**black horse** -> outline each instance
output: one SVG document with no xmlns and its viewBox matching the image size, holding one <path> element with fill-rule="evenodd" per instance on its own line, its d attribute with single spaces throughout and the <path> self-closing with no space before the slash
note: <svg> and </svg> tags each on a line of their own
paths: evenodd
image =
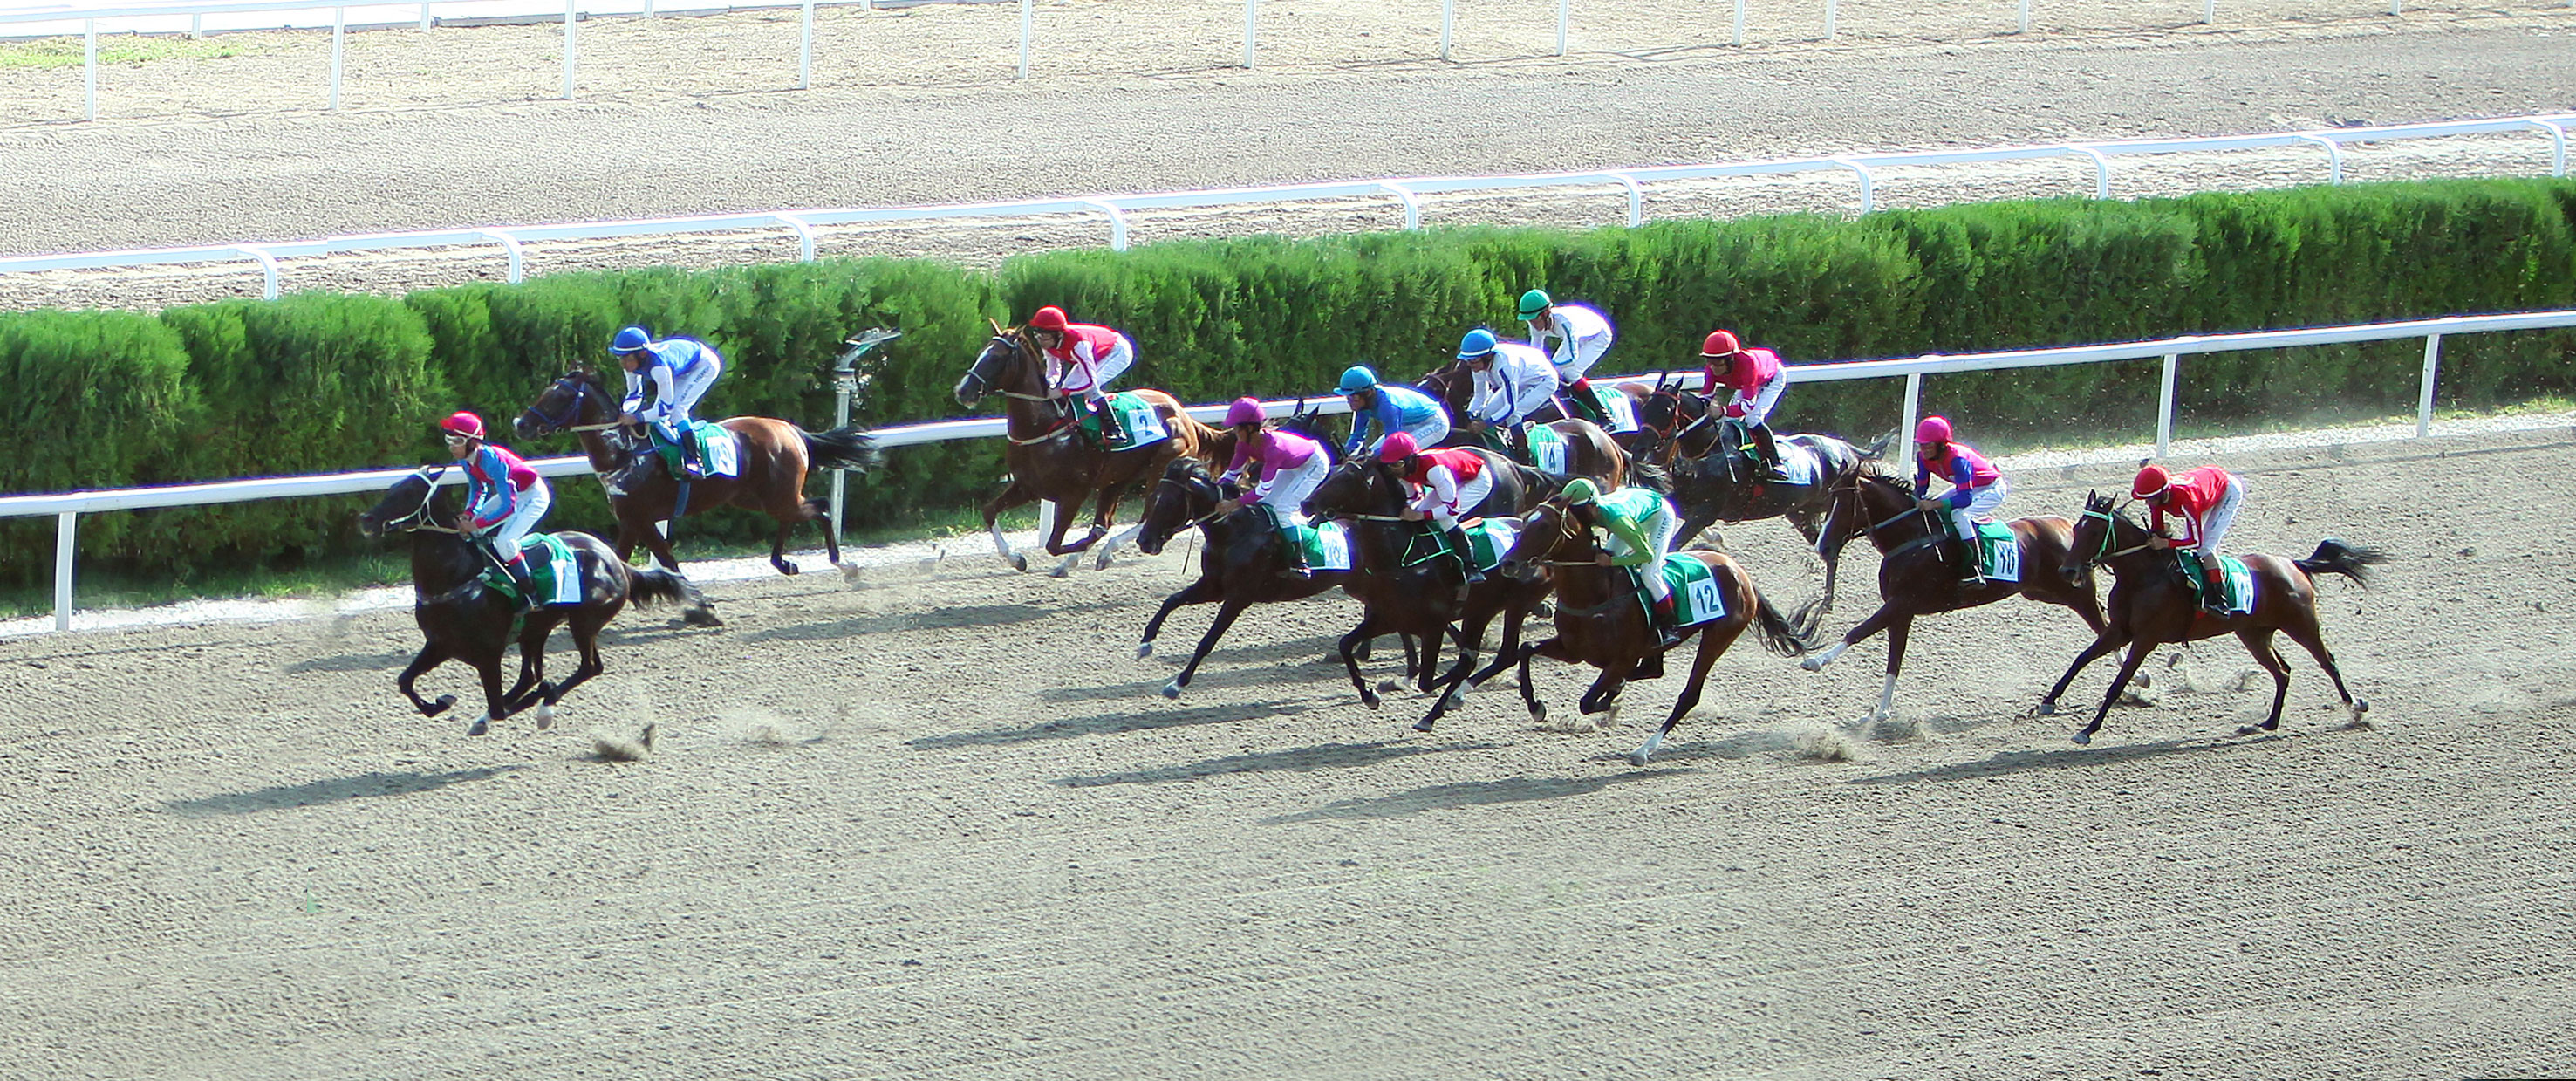
<svg viewBox="0 0 2576 1081">
<path fill-rule="evenodd" d="M 2324 539 L 2309 559 L 2292 560 L 2251 554 L 2241 557 L 2252 580 L 2255 596 L 2248 612 L 2220 617 L 2203 611 L 2175 551 L 2149 547 L 2150 532 L 2119 510 L 2111 497 L 2089 492 L 2085 511 L 2073 530 L 2069 556 L 2060 574 L 2073 581 L 2097 563 L 2110 569 L 2115 580 L 2108 601 L 2107 623 L 2042 700 L 2036 712 L 2049 715 L 2076 675 L 2094 660 L 2127 645 L 2130 650 L 2092 721 L 2072 737 L 2075 744 L 2088 744 L 2144 658 L 2163 643 L 2193 641 L 2233 632 L 2276 684 L 2269 715 L 2263 724 L 2240 726 L 2240 736 L 2278 729 L 2288 684 L 2287 665 L 2272 642 L 2276 633 L 2285 633 L 2304 648 L 2332 680 L 2341 703 L 2357 721 L 2370 706 L 2350 693 L 2321 635 L 2313 576 L 2332 573 L 2365 583 L 2365 567 L 2387 561 L 2381 553 Z"/>
<path fill-rule="evenodd" d="M 1671 384 L 1658 383 L 1640 407 L 1641 430 L 1652 433 L 1639 460 L 1652 464 L 1641 471 L 1646 483 L 1668 493 L 1684 517 L 1677 537 L 1687 544 L 1712 525 L 1783 518 L 1813 547 L 1821 539 L 1823 522 L 1831 506 L 1833 488 L 1879 457 L 1895 438 L 1891 431 L 1865 448 L 1831 435 L 1795 433 L 1775 436 L 1774 445 L 1791 468 L 1786 479 L 1775 478 L 1745 451 L 1748 428 L 1740 421 L 1711 414 L 1705 399 Z M 1828 559 L 1820 614 L 1830 609 L 1838 575 L 1838 560 Z"/>
<path fill-rule="evenodd" d="M 1304 507 L 1308 517 L 1345 519 L 1351 532 L 1355 573 L 1347 588 L 1364 606 L 1363 620 L 1341 642 L 1341 654 L 1365 704 L 1374 710 L 1381 701 L 1360 675 L 1355 648 L 1375 635 L 1392 632 L 1423 638 L 1427 646 L 1419 668 L 1419 689 L 1438 696 L 1430 712 L 1415 724 L 1416 730 L 1430 732 L 1439 717 L 1460 703 L 1460 689 L 1470 675 L 1487 629 L 1498 614 L 1504 618 L 1503 638 L 1495 661 L 1484 677 L 1504 668 L 1520 641 L 1525 618 L 1551 588 L 1547 578 L 1520 579 L 1496 573 L 1462 592 L 1464 564 L 1443 553 L 1442 537 L 1427 520 L 1405 520 L 1404 485 L 1391 464 L 1355 461 L 1335 468 Z M 1478 449 L 1490 472 L 1502 474 L 1482 505 L 1461 516 L 1518 518 L 1522 489 L 1515 479 L 1506 486 L 1508 461 L 1498 452 Z M 1442 633 L 1454 634 L 1460 654 L 1455 666 L 1434 678 Z"/>
<path fill-rule="evenodd" d="M 398 678 L 398 686 L 424 716 L 437 716 L 456 702 L 453 694 L 428 702 L 413 688 L 417 678 L 449 659 L 460 659 L 478 670 L 487 697 L 487 712 L 469 727 L 467 735 L 485 735 L 489 724 L 535 704 L 537 728 L 551 725 L 553 704 L 603 669 L 596 641 L 599 631 L 632 599 L 642 605 L 671 600 L 685 606 L 684 618 L 699 625 L 720 625 L 707 600 L 676 570 L 635 570 L 598 537 L 571 531 L 554 534 L 572 550 L 581 578 L 581 601 L 573 606 L 540 606 L 519 621 L 513 601 L 483 585 L 482 576 L 492 560 L 458 530 L 458 511 L 434 483 L 446 466 L 421 470 L 397 482 L 375 507 L 359 515 L 360 531 L 372 537 L 392 532 L 413 532 L 412 573 L 416 596 L 415 617 L 427 642 Z M 553 628 L 568 621 L 581 659 L 573 674 L 560 684 L 543 680 L 544 646 Z M 514 624 L 522 662 L 516 683 L 504 694 L 500 668 L 513 636 Z"/>
<path fill-rule="evenodd" d="M 1148 555 L 1158 554 L 1176 534 L 1195 525 L 1205 538 L 1200 578 L 1168 597 L 1144 627 L 1136 656 L 1148 657 L 1164 621 L 1178 606 L 1218 602 L 1220 609 L 1185 666 L 1160 692 L 1167 698 L 1178 698 L 1209 651 L 1245 608 L 1253 604 L 1305 599 L 1344 585 L 1351 572 L 1318 570 L 1303 578 L 1292 574 L 1289 552 L 1269 511 L 1260 505 L 1243 506 L 1227 515 L 1218 513 L 1218 504 L 1233 496 L 1196 460 L 1184 457 L 1170 462 L 1149 496 L 1135 543 Z"/>
</svg>

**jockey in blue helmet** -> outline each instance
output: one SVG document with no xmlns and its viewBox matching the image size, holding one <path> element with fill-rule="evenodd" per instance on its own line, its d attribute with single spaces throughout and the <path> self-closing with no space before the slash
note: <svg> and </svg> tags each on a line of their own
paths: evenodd
<svg viewBox="0 0 2576 1081">
<path fill-rule="evenodd" d="M 715 347 L 691 338 L 654 339 L 640 326 L 628 326 L 617 332 L 608 348 L 626 374 L 627 393 L 621 407 L 627 424 L 648 424 L 668 443 L 681 447 L 683 479 L 695 479 L 704 472 L 699 448 L 685 436 L 692 423 L 691 411 L 722 373 L 723 361 Z M 620 476 L 619 481 L 632 480 L 632 476 Z"/>
<path fill-rule="evenodd" d="M 1398 432 L 1408 433 L 1419 446 L 1436 446 L 1449 436 L 1450 422 L 1444 405 L 1410 386 L 1382 386 L 1373 370 L 1365 366 L 1353 366 L 1343 373 L 1336 388 L 1345 396 L 1353 412 L 1352 431 L 1343 458 L 1364 461 L 1364 453 L 1372 454 L 1387 435 Z M 1374 427 L 1375 439 L 1369 438 Z"/>
</svg>

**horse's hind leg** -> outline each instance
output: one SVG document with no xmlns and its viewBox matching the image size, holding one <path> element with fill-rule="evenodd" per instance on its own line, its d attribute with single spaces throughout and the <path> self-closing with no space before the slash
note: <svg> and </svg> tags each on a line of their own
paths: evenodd
<svg viewBox="0 0 2576 1081">
<path fill-rule="evenodd" d="M 1351 682 L 1359 692 L 1363 704 L 1374 711 L 1383 704 L 1378 693 L 1360 672 L 1357 648 L 1373 636 L 1374 615 L 1364 614 L 1362 621 L 1338 640 L 1338 652 L 1345 665 Z"/>
<path fill-rule="evenodd" d="M 604 667 L 596 638 L 612 613 L 586 615 L 577 614 L 571 622 L 570 631 L 579 653 L 579 663 L 569 678 L 550 687 L 537 711 L 536 724 L 541 729 L 551 725 L 553 718 L 553 705 L 563 699 L 571 690 L 604 671 Z"/>
<path fill-rule="evenodd" d="M 2251 725 L 2239 726 L 2238 735 L 2251 735 L 2259 731 L 2277 731 L 2289 681 L 2286 664 L 2279 654 L 2273 642 L 2275 632 L 2271 629 L 2239 631 L 2238 636 L 2260 666 L 2273 677 L 2275 685 L 2275 693 L 2267 720 L 2259 726 Z"/>
<path fill-rule="evenodd" d="M 2340 701 L 2348 710 L 2353 721 L 2358 722 L 2371 709 L 2367 701 L 2349 692 L 2334 658 L 2323 642 L 2321 633 L 2312 616 L 2304 625 L 2292 625 L 2281 629 L 2304 648 L 2330 678 L 2338 694 Z"/>
<path fill-rule="evenodd" d="M 547 641 L 556 622 L 544 609 L 530 615 L 518 641 L 521 663 L 517 680 L 503 696 L 510 712 L 518 712 L 549 690 L 543 681 L 544 653 Z"/>
<path fill-rule="evenodd" d="M 1698 704 L 1707 673 L 1751 621 L 1748 616 L 1714 626 L 1703 632 L 1690 675 L 1668 718 L 1628 757 L 1633 766 L 1644 766 L 1663 741 Z"/>
<path fill-rule="evenodd" d="M 1201 578 L 1168 596 L 1148 622 L 1142 632 L 1136 654 L 1141 659 L 1150 656 L 1153 646 L 1166 619 L 1178 607 L 1195 604 L 1216 602 L 1222 599 L 1221 583 L 1213 576 Z"/>
<path fill-rule="evenodd" d="M 785 558 L 784 552 L 789 535 L 797 521 L 781 519 L 778 524 L 774 533 L 772 551 L 769 562 L 782 574 L 791 576 L 799 574 L 801 569 L 796 563 Z"/>
<path fill-rule="evenodd" d="M 425 700 L 417 692 L 414 686 L 417 678 L 449 659 L 451 654 L 436 642 L 426 643 L 415 659 L 397 676 L 398 689 L 413 703 L 423 716 L 436 716 L 451 707 L 457 699 L 454 695 L 443 695 L 435 702 Z"/>
</svg>

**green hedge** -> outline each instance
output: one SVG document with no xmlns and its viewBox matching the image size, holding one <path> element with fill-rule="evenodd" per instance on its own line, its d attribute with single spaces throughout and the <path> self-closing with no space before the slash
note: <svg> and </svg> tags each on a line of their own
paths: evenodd
<svg viewBox="0 0 2576 1081">
<path fill-rule="evenodd" d="M 772 414 L 818 429 L 832 419 L 828 368 L 844 335 L 878 324 L 905 334 L 872 358 L 858 420 L 874 427 L 959 414 L 949 391 L 998 320 L 1050 303 L 1129 331 L 1141 353 L 1127 383 L 1167 388 L 1187 401 L 1322 392 L 1353 362 L 1409 379 L 1447 360 L 1462 332 L 1479 324 L 1517 333 L 1512 301 L 1532 284 L 1606 308 L 1621 332 L 1606 372 L 1695 369 L 1699 338 L 1721 324 L 1796 361 L 2073 344 L 2182 334 L 2576 306 L 2576 184 L 2544 179 L 2387 184 L 2123 202 L 2048 199 L 1881 213 L 1855 221 L 1808 215 L 1577 231 L 1475 228 L 1293 240 L 1269 237 L 1025 255 L 990 273 L 921 260 L 861 259 L 692 272 L 666 268 L 551 276 L 516 285 L 477 284 L 388 298 L 312 294 L 173 309 L 156 317 L 108 312 L 0 314 L 0 395 L 22 450 L 0 464 L 0 491 L 37 491 L 358 468 L 439 459 L 434 420 L 469 407 L 503 429 L 556 373 L 604 360 L 605 339 L 626 322 L 716 343 L 729 367 L 701 414 Z M 2187 419 L 2226 422 L 2330 408 L 2397 410 L 2412 402 L 2414 342 L 2190 358 L 2180 401 Z M 355 544 L 344 507 L 289 501 L 87 519 L 82 551 L 91 562 L 182 574 L 199 565 L 304 558 Z M 2152 414 L 2157 363 L 2149 361 L 1950 376 L 1927 383 L 1926 409 L 1950 412 L 1992 446 Z M 855 488 L 853 525 L 885 524 L 982 497 L 1001 470 L 996 442 L 905 449 Z M 2574 389 L 2569 333 L 2454 338 L 2445 344 L 2443 400 L 2474 405 Z M 1782 410 L 1787 426 L 1867 437 L 1893 422 L 1896 382 L 1802 386 Z M 1 525 L 0 582 L 42 578 L 49 523 Z M 596 485 L 562 483 L 554 520 L 569 527 L 607 527 Z M 763 536 L 765 521 L 731 511 L 692 523 L 697 531 Z M 518 448 L 534 456 L 572 452 L 569 436 Z"/>
</svg>

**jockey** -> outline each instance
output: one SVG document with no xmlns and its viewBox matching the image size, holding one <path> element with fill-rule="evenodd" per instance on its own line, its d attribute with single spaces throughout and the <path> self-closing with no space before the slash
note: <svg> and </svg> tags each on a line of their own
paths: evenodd
<svg viewBox="0 0 2576 1081">
<path fill-rule="evenodd" d="M 1526 343 L 1498 341 L 1491 331 L 1479 328 L 1464 335 L 1457 356 L 1474 375 L 1474 393 L 1467 408 L 1472 424 L 1501 427 L 1506 447 L 1518 442 L 1521 425 L 1533 411 L 1553 397 L 1558 384 L 1545 353 Z"/>
<path fill-rule="evenodd" d="M 1603 496 L 1590 479 L 1578 477 L 1568 482 L 1562 492 L 1571 518 L 1582 527 L 1604 529 L 1610 535 L 1596 561 L 1599 565 L 1631 568 L 1639 577 L 1652 599 L 1648 620 L 1666 649 L 1679 641 L 1672 590 L 1660 570 L 1660 562 L 1675 541 L 1681 521 L 1670 501 L 1652 489 L 1630 485 Z"/>
<path fill-rule="evenodd" d="M 1493 477 L 1486 472 L 1486 459 L 1469 448 L 1422 449 L 1410 434 L 1400 431 L 1387 436 L 1377 450 L 1377 460 L 1394 467 L 1412 494 L 1401 516 L 1407 520 L 1430 519 L 1443 534 L 1465 567 L 1467 584 L 1472 585 L 1485 580 L 1459 521 L 1480 511 L 1493 486 Z"/>
<path fill-rule="evenodd" d="M 1704 384 L 1711 410 L 1743 421 L 1773 479 L 1781 479 L 1781 460 L 1767 420 L 1791 380 L 1777 353 L 1769 348 L 1745 348 L 1731 331 L 1719 329 L 1707 336 L 1702 349 Z M 1717 400 L 1721 388 L 1728 392 L 1725 402 Z"/>
<path fill-rule="evenodd" d="M 2207 584 L 2201 596 L 2203 609 L 2220 616 L 2227 614 L 2222 566 L 2218 547 L 2236 515 L 2244 495 L 2243 481 L 2217 466 L 2203 466 L 2172 475 L 2163 467 L 2150 464 L 2141 468 L 2133 482 L 2132 495 L 2148 504 L 2151 512 L 2149 547 L 2162 550 L 2181 544 L 2193 544 Z M 2169 539 L 2164 532 L 2167 513 L 2171 513 L 2184 527 L 2183 536 Z"/>
<path fill-rule="evenodd" d="M 1048 305 L 1037 310 L 1027 323 L 1047 360 L 1050 397 L 1060 398 L 1080 393 L 1100 423 L 1104 441 L 1123 442 L 1128 437 L 1109 406 L 1107 385 L 1135 362 L 1133 342 L 1123 333 L 1101 325 L 1070 323 L 1063 309 Z"/>
<path fill-rule="evenodd" d="M 1241 498 L 1220 503 L 1216 511 L 1226 515 L 1246 505 L 1262 505 L 1280 528 L 1305 523 L 1300 509 L 1329 472 L 1331 460 L 1322 445 L 1302 435 L 1269 427 L 1260 402 L 1245 396 L 1230 404 L 1225 419 L 1236 437 L 1235 451 L 1225 473 L 1238 476 L 1246 492 Z M 1309 577 L 1298 545 L 1288 545 L 1293 575 Z M 1257 482 L 1251 474 L 1256 463 L 1260 467 Z"/>
<path fill-rule="evenodd" d="M 722 373 L 723 360 L 715 348 L 695 339 L 675 338 L 654 341 L 642 327 L 630 326 L 619 330 L 612 340 L 610 351 L 625 373 L 627 393 L 621 407 L 626 424 L 652 424 L 653 430 L 681 452 L 683 479 L 696 479 L 704 473 L 697 441 L 684 438 L 691 426 L 693 408 Z"/>
<path fill-rule="evenodd" d="M 1964 585 L 1980 585 L 1985 582 L 1979 563 L 1974 519 L 1992 512 L 2008 494 L 2008 484 L 1998 470 L 1969 445 L 1954 441 L 1952 427 L 1946 417 L 1926 416 L 1916 427 L 1917 456 L 1913 493 L 1921 510 L 1945 512 L 1961 547 L 1959 579 Z M 1941 499 L 1926 498 L 1930 479 L 1936 475 L 1948 481 L 1952 487 Z"/>
<path fill-rule="evenodd" d="M 1351 436 L 1343 456 L 1355 460 L 1374 452 L 1386 436 L 1400 432 L 1409 435 L 1417 446 L 1435 446 L 1446 438 L 1451 427 L 1444 405 L 1410 386 L 1382 386 L 1373 370 L 1365 366 L 1353 366 L 1342 373 L 1337 388 L 1350 405 L 1354 417 Z M 1373 425 L 1378 437 L 1377 443 L 1366 439 Z"/>
<path fill-rule="evenodd" d="M 550 487 L 525 461 L 507 449 L 484 441 L 485 425 L 476 413 L 459 411 L 440 424 L 449 454 L 464 465 L 469 482 L 468 511 L 464 530 L 510 578 L 520 594 L 519 612 L 532 611 L 537 605 L 536 589 L 521 550 L 521 540 L 546 514 L 551 505 Z"/>
<path fill-rule="evenodd" d="M 1547 352 L 1551 337 L 1558 341 L 1549 358 L 1559 383 L 1573 392 L 1565 397 L 1585 418 L 1606 426 L 1609 422 L 1585 376 L 1614 343 L 1614 329 L 1605 315 L 1591 306 L 1569 303 L 1556 303 L 1547 292 L 1533 288 L 1524 293 L 1517 304 L 1517 314 L 1529 327 L 1529 344 Z"/>
</svg>

